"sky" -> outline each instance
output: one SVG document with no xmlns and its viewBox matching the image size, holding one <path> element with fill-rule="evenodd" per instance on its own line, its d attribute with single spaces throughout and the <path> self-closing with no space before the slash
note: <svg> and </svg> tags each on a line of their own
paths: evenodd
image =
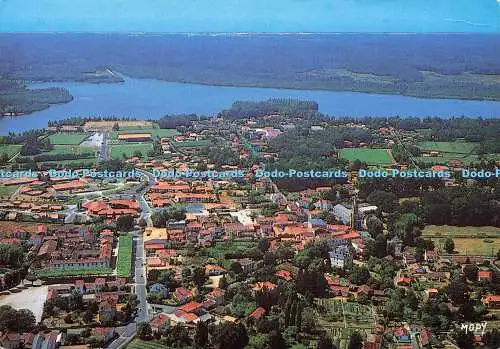
<svg viewBox="0 0 500 349">
<path fill-rule="evenodd" d="M 0 32 L 188 32 L 499 32 L 500 0 L 0 0 Z"/>
</svg>

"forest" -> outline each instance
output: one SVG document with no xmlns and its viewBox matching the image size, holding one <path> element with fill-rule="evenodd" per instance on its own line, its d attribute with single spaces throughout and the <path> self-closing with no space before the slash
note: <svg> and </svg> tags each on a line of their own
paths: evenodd
<svg viewBox="0 0 500 349">
<path fill-rule="evenodd" d="M 66 103 L 72 100 L 73 98 L 68 90 L 60 88 L 28 89 L 23 82 L 16 80 L 2 80 L 0 77 L 0 115 L 7 113 L 29 113 L 42 110 L 48 108 L 51 104 L 62 103 Z"/>
<path fill-rule="evenodd" d="M 500 90 L 497 76 L 500 72 L 500 37 L 496 35 L 478 34 L 430 34 L 408 35 L 373 34 L 322 34 L 303 36 L 299 34 L 281 35 L 213 36 L 207 35 L 191 36 L 180 34 L 158 35 L 38 34 L 1 34 L 0 39 L 0 75 L 8 78 L 41 81 L 66 81 L 117 82 L 116 75 L 101 73 L 107 68 L 132 77 L 164 79 L 168 81 L 223 85 L 388 93 L 431 98 L 500 99 Z"/>
</svg>

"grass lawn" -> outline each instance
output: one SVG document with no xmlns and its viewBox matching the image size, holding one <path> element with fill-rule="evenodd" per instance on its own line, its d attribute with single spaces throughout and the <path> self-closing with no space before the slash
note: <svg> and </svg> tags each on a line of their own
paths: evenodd
<svg viewBox="0 0 500 349">
<path fill-rule="evenodd" d="M 477 147 L 476 143 L 462 141 L 446 142 L 438 142 L 427 141 L 423 142 L 420 142 L 415 145 L 421 149 L 427 151 L 437 151 L 443 153 L 468 154 L 471 154 Z"/>
<path fill-rule="evenodd" d="M 133 239 L 131 235 L 123 235 L 119 237 L 118 247 L 119 247 L 118 251 L 117 266 L 117 275 L 120 277 L 127 277 L 131 276 L 132 268 L 132 245 Z"/>
<path fill-rule="evenodd" d="M 4 185 L 0 186 L 0 197 L 6 196 L 10 196 L 9 197 L 17 190 L 18 186 L 13 185 L 9 186 L 2 186 Z"/>
<path fill-rule="evenodd" d="M 491 256 L 495 256 L 497 252 L 500 248 L 500 238 L 455 238 L 453 239 L 455 246 L 455 251 L 457 251 L 459 255 L 468 255 Z M 444 243 L 444 238 L 438 239 L 433 238 L 434 241 L 437 247 L 441 250 Z"/>
<path fill-rule="evenodd" d="M 9 158 L 19 152 L 22 146 L 17 144 L 13 145 L 9 144 L 4 144 L 6 145 L 0 145 L 0 154 L 6 153 L 7 154 Z"/>
<path fill-rule="evenodd" d="M 95 160 L 94 158 L 85 158 L 85 159 L 65 160 L 52 161 L 42 162 L 38 164 L 45 164 L 58 165 L 54 167 L 57 168 L 63 168 L 68 165 L 79 164 L 83 164 L 83 166 L 90 166 L 94 165 L 96 161 Z"/>
<path fill-rule="evenodd" d="M 37 269 L 35 272 L 36 275 L 40 277 L 52 277 L 67 276 L 71 276 L 100 275 L 108 275 L 112 273 L 112 268 L 88 268 L 86 269 Z"/>
<path fill-rule="evenodd" d="M 176 142 L 172 142 L 173 146 L 178 148 L 197 147 L 201 147 L 210 146 L 213 144 L 208 140 L 200 140 L 198 141 L 192 141 Z"/>
<path fill-rule="evenodd" d="M 47 152 L 44 152 L 39 155 L 48 155 L 69 154 L 75 154 L 92 153 L 92 154 L 96 151 L 91 147 L 80 147 L 76 145 L 75 146 L 61 145 L 54 145 L 53 149 Z"/>
<path fill-rule="evenodd" d="M 124 153 L 125 153 L 127 157 L 132 157 L 136 151 L 140 151 L 142 154 L 142 158 L 147 158 L 147 152 L 153 149 L 153 148 L 151 143 L 140 143 L 132 144 L 126 143 L 128 144 L 111 145 L 111 157 L 117 159 L 122 158 Z"/>
<path fill-rule="evenodd" d="M 394 162 L 389 154 L 387 149 L 380 149 L 358 148 L 345 148 L 340 150 L 340 157 L 349 161 L 353 161 L 357 159 L 368 164 L 373 165 L 378 165 L 393 164 Z"/>
<path fill-rule="evenodd" d="M 458 236 L 471 237 L 475 236 L 484 237 L 496 237 L 500 238 L 500 228 L 489 226 L 482 226 L 478 227 L 468 226 L 461 227 L 457 226 L 442 225 L 442 226 L 431 225 L 427 225 L 423 230 L 422 235 L 428 237 L 451 237 Z"/>
<path fill-rule="evenodd" d="M 169 348 L 156 341 L 150 340 L 152 341 L 146 341 L 135 338 L 131 343 L 126 346 L 127 349 L 167 349 Z"/>
<path fill-rule="evenodd" d="M 48 137 L 51 143 L 51 144 L 58 145 L 77 145 L 81 143 L 88 135 L 89 134 L 83 133 L 71 132 L 60 132 L 53 134 Z"/>
</svg>

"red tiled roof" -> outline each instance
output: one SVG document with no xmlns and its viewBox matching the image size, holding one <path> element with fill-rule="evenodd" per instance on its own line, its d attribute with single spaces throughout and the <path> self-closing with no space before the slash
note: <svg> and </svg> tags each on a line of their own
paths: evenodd
<svg viewBox="0 0 500 349">
<path fill-rule="evenodd" d="M 247 317 L 251 318 L 258 319 L 265 315 L 266 311 L 263 307 L 258 307 Z"/>
<path fill-rule="evenodd" d="M 195 301 L 191 301 L 191 302 L 185 304 L 179 307 L 178 309 L 183 311 L 187 313 L 193 312 L 200 308 L 201 306 L 201 304 Z"/>
</svg>

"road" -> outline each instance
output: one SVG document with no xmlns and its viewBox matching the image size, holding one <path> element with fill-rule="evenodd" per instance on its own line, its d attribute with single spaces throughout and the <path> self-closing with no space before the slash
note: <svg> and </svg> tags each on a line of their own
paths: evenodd
<svg viewBox="0 0 500 349">
<path fill-rule="evenodd" d="M 133 247 L 135 252 L 134 273 L 134 281 L 133 288 L 139 302 L 137 315 L 133 322 L 126 326 L 116 330 L 120 336 L 108 345 L 108 348 L 115 349 L 119 349 L 123 347 L 132 340 L 136 333 L 136 327 L 138 323 L 147 321 L 149 320 L 146 293 L 146 273 L 144 264 L 145 260 L 145 256 L 142 231 L 133 231 Z M 152 222 L 150 217 L 151 209 L 144 197 L 145 193 L 156 183 L 156 179 L 151 173 L 141 170 L 137 170 L 139 171 L 148 178 L 148 185 L 139 192 L 134 195 L 140 204 L 142 210 L 141 217 L 145 218 L 148 226 L 152 226 Z"/>
<path fill-rule="evenodd" d="M 132 322 L 126 326 L 118 328 L 117 331 L 120 336 L 106 347 L 113 349 L 118 349 L 123 347 L 132 340 L 136 333 L 136 327 L 138 323 L 147 321 L 149 320 L 148 313 L 148 309 L 146 295 L 146 278 L 145 269 L 143 262 L 145 257 L 142 233 L 139 231 L 134 231 L 133 245 L 135 252 L 134 277 L 133 290 L 137 296 L 139 303 L 137 310 L 137 314 L 133 322 Z"/>
<path fill-rule="evenodd" d="M 107 160 L 108 156 L 107 151 L 108 150 L 107 148 L 108 132 L 104 132 L 99 155 L 99 159 L 100 161 L 104 161 Z"/>
</svg>

